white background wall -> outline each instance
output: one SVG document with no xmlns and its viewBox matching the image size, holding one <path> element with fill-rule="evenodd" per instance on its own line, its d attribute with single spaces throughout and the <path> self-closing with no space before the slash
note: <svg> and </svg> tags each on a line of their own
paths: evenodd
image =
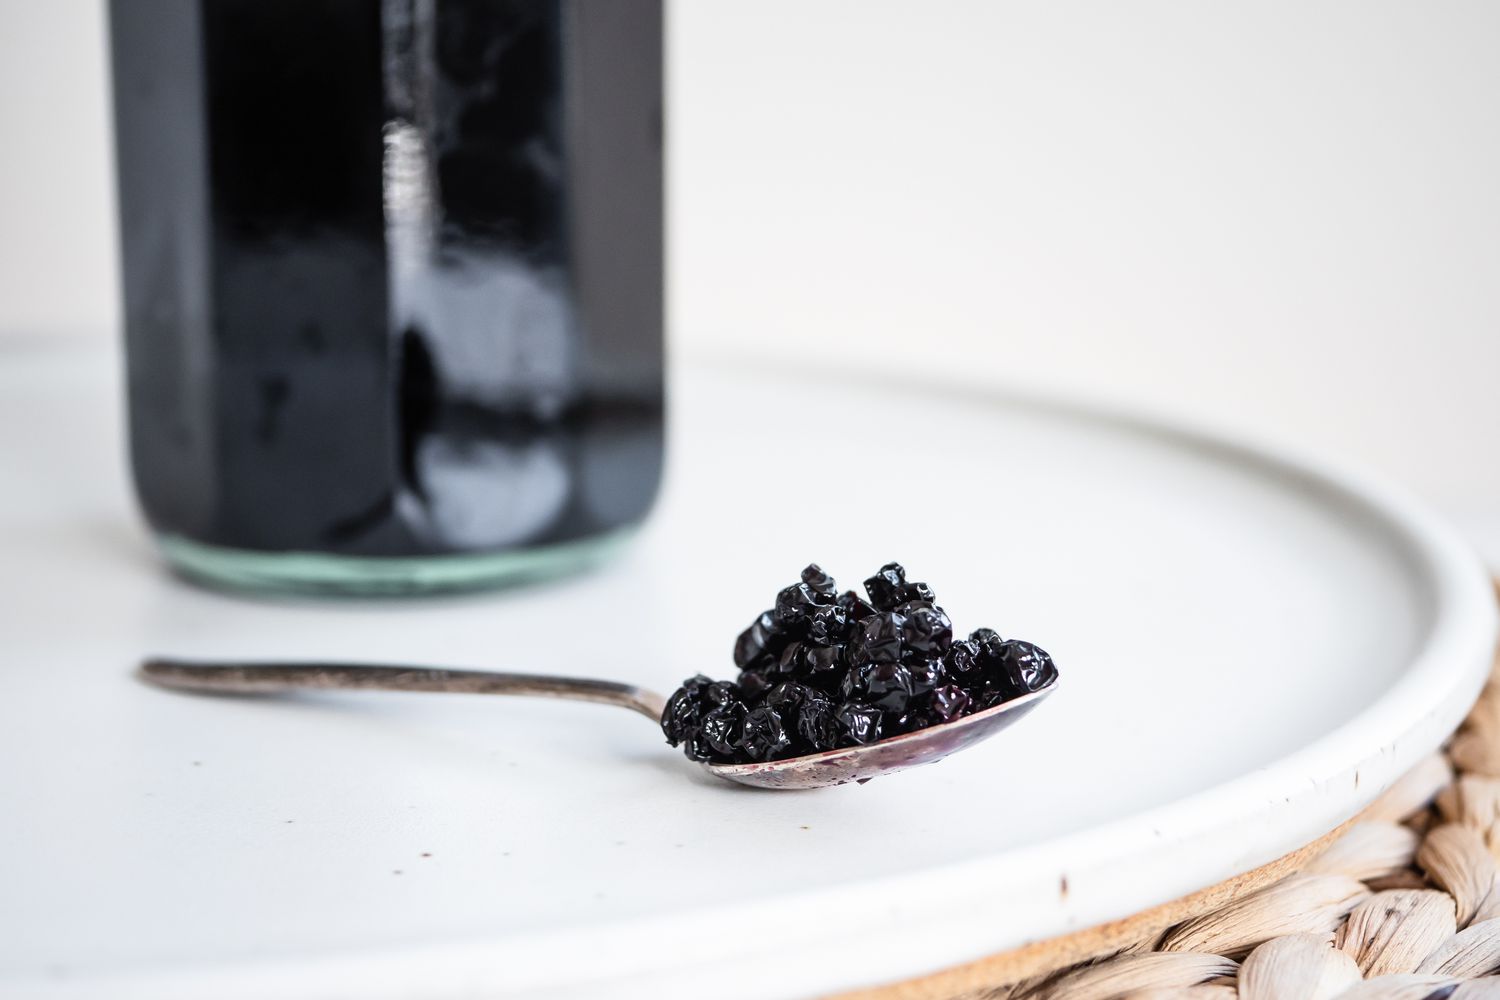
<svg viewBox="0 0 1500 1000">
<path fill-rule="evenodd" d="M 0 337 L 72 334 L 103 336 L 114 329 L 117 315 L 112 157 L 108 101 L 105 29 L 102 0 L 0 0 Z"/>
<path fill-rule="evenodd" d="M 1197 0 L 1002 3 L 997 0 L 676 0 L 671 25 L 672 320 L 678 346 L 791 351 L 828 365 L 846 359 L 1133 399 L 1308 443 L 1400 479 L 1471 524 L 1500 512 L 1500 392 L 1500 4 L 1483 1 L 1202 3 Z M 102 14 L 94 0 L 0 1 L 0 337 L 110 336 L 117 319 Z"/>
</svg>

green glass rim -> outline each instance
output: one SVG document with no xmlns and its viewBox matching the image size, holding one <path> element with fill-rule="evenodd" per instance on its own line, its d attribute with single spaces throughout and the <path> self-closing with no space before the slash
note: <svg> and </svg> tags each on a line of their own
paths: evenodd
<svg viewBox="0 0 1500 1000">
<path fill-rule="evenodd" d="M 405 557 L 364 557 L 311 552 L 271 552 L 237 549 L 207 544 L 171 534 L 158 534 L 156 542 L 170 566 L 184 577 L 215 587 L 260 593 L 341 596 L 405 596 L 491 589 L 571 574 L 599 564 L 618 552 L 634 533 L 634 528 L 624 528 L 583 539 L 508 551 Z"/>
</svg>

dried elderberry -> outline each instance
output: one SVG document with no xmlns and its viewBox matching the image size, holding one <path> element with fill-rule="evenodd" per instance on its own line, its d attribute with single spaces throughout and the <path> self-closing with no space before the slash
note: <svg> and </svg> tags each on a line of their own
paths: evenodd
<svg viewBox="0 0 1500 1000">
<path fill-rule="evenodd" d="M 691 759 L 720 764 L 778 760 L 872 743 L 961 718 L 1049 686 L 1058 675 L 1050 655 L 1030 642 L 1003 638 L 991 628 L 975 629 L 967 639 L 954 639 L 952 623 L 927 584 L 907 581 L 903 566 L 890 562 L 864 583 L 868 601 L 852 591 L 838 592 L 835 580 L 814 563 L 802 570 L 799 581 L 777 592 L 773 608 L 759 615 L 734 643 L 733 659 L 740 672 L 736 681 L 715 681 L 701 674 L 689 679 L 669 697 L 660 720 L 665 737 Z"/>
</svg>

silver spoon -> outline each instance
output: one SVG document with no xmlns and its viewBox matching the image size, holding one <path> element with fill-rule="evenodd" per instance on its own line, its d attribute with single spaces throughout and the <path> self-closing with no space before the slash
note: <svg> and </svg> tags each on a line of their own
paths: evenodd
<svg viewBox="0 0 1500 1000">
<path fill-rule="evenodd" d="M 145 681 L 168 689 L 212 693 L 245 694 L 277 693 L 295 689 L 352 689 L 524 695 L 597 702 L 629 708 L 659 724 L 666 700 L 659 694 L 633 685 L 603 680 L 426 667 L 321 663 L 251 663 L 195 661 L 155 658 L 143 662 L 138 675 Z M 858 782 L 937 760 L 984 740 L 1019 719 L 1057 686 L 1055 679 L 1045 687 L 968 716 L 870 744 L 773 761 L 739 764 L 703 764 L 709 774 L 737 783 L 770 789 L 804 789 Z"/>
</svg>

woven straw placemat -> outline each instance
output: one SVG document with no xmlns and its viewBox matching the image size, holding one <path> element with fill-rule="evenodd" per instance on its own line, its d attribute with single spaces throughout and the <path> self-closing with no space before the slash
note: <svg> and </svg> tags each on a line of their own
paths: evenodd
<svg viewBox="0 0 1500 1000">
<path fill-rule="evenodd" d="M 1358 817 L 1313 844 L 1254 871 L 1120 921 L 889 986 L 843 994 L 839 1000 L 1232 1000 L 1500 1000 L 1500 741 L 1500 660 L 1466 720 L 1444 750 L 1422 761 Z"/>
</svg>

